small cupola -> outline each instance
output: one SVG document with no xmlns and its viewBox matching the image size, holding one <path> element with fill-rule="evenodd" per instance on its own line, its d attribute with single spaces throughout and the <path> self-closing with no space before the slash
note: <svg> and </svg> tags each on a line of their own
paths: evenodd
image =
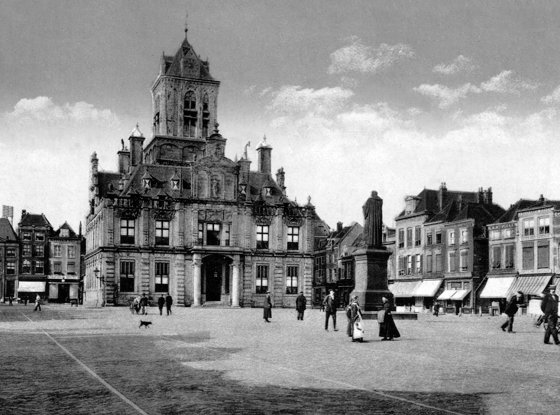
<svg viewBox="0 0 560 415">
<path fill-rule="evenodd" d="M 270 174 L 271 172 L 271 154 L 272 148 L 266 141 L 266 134 L 262 140 L 257 147 L 258 159 L 258 172 Z"/>
</svg>

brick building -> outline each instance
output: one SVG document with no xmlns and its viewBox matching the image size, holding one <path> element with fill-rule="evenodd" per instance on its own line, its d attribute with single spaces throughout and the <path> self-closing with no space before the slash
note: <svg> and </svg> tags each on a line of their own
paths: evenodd
<svg viewBox="0 0 560 415">
<path fill-rule="evenodd" d="M 285 172 L 281 167 L 272 177 L 272 148 L 264 138 L 257 148 L 257 171 L 252 171 L 246 145 L 242 159 L 233 161 L 225 156 L 226 139 L 219 133 L 217 119 L 219 82 L 210 75 L 209 63 L 198 58 L 186 36 L 175 56 L 162 56 L 159 73 L 152 87 L 153 124 L 151 141 L 144 147 L 145 138 L 137 127 L 129 138 L 129 149 L 123 143 L 118 155 L 118 169 L 114 172 L 100 172 L 96 153 L 91 157 L 90 211 L 86 223 L 86 241 L 84 303 L 91 305 L 128 301 L 131 297 L 143 293 L 153 297 L 168 292 L 182 305 L 261 306 L 266 292 L 270 290 L 275 306 L 293 307 L 299 290 L 309 298 L 311 293 L 316 214 L 310 199 L 302 206 L 286 197 Z"/>
<path fill-rule="evenodd" d="M 20 245 L 19 241 L 9 219 L 0 217 L 0 301 L 4 302 L 9 296 L 17 298 L 17 285 L 19 269 Z"/>
<path fill-rule="evenodd" d="M 49 302 L 61 302 L 78 301 L 79 295 L 80 272 L 81 264 L 80 252 L 82 236 L 75 233 L 66 221 L 59 229 L 50 235 L 49 240 L 48 293 Z"/>
</svg>

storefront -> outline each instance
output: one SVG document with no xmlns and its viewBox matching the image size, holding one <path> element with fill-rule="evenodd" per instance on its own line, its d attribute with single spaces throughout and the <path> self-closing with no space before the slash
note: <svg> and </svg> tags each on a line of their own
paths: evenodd
<svg viewBox="0 0 560 415">
<path fill-rule="evenodd" d="M 21 299 L 26 298 L 29 302 L 33 302 L 38 294 L 45 300 L 46 295 L 46 281 L 18 281 L 17 297 Z"/>
<path fill-rule="evenodd" d="M 453 281 L 446 283 L 445 290 L 436 298 L 447 314 L 455 314 L 457 315 L 465 313 L 472 313 L 471 289 L 472 283 L 471 281 Z"/>
<path fill-rule="evenodd" d="M 493 277 L 488 277 L 485 285 L 480 294 L 479 308 L 478 312 L 487 313 L 491 315 L 500 315 L 504 309 L 506 300 L 516 279 L 516 276 L 511 274 L 507 276 Z"/>
<path fill-rule="evenodd" d="M 434 302 L 434 298 L 440 287 L 443 281 L 442 279 L 437 279 L 435 280 L 423 280 L 414 293 L 415 300 L 415 307 L 417 312 L 428 312 L 432 309 Z"/>
<path fill-rule="evenodd" d="M 63 303 L 70 302 L 70 300 L 78 300 L 79 296 L 79 281 L 72 281 L 64 280 L 62 281 L 49 281 L 49 297 L 48 295 L 49 302 L 54 302 Z"/>
<path fill-rule="evenodd" d="M 394 303 L 396 307 L 396 312 L 406 312 L 415 311 L 414 293 L 421 284 L 423 282 L 419 280 L 420 281 L 397 281 L 392 284 L 389 284 L 388 288 L 393 295 L 394 299 Z"/>
</svg>

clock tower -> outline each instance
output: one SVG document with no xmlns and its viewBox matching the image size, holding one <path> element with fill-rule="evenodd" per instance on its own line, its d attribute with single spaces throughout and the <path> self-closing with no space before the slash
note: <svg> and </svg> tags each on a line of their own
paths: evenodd
<svg viewBox="0 0 560 415">
<path fill-rule="evenodd" d="M 217 120 L 217 99 L 220 82 L 213 79 L 209 71 L 209 62 L 201 60 L 187 40 L 187 29 L 185 29 L 185 37 L 181 46 L 174 56 L 162 55 L 159 74 L 152 87 L 153 129 L 154 136 L 176 137 L 191 140 L 204 140 L 212 134 L 213 127 Z"/>
</svg>

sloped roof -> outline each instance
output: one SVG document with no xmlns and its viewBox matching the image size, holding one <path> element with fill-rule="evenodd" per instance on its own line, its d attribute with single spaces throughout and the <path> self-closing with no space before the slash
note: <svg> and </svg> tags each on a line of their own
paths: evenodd
<svg viewBox="0 0 560 415">
<path fill-rule="evenodd" d="M 439 191 L 431 189 L 423 189 L 416 197 L 419 201 L 415 209 L 412 213 L 407 214 L 404 209 L 397 217 L 397 219 L 407 216 L 426 212 L 427 213 L 436 213 L 443 209 L 439 204 Z M 468 202 L 473 202 L 476 200 L 477 192 L 455 191 L 447 191 L 445 203 L 449 202 L 450 200 L 462 198 L 463 201 Z"/>
<path fill-rule="evenodd" d="M 542 201 L 532 200 L 520 199 L 509 207 L 504 214 L 499 217 L 494 223 L 505 223 L 513 221 L 518 219 L 518 215 L 519 211 L 527 208 L 542 205 Z"/>
<path fill-rule="evenodd" d="M 484 223 L 486 224 L 491 223 L 494 221 L 504 213 L 504 209 L 497 205 L 493 204 L 467 203 L 459 213 L 452 221 L 458 221 L 468 219 L 474 219 L 478 223 Z"/>
<path fill-rule="evenodd" d="M 166 71 L 165 75 L 172 76 L 183 77 L 183 74 L 181 72 L 181 61 L 185 55 L 189 59 L 194 59 L 198 61 L 198 66 L 199 70 L 197 74 L 193 74 L 191 77 L 199 79 L 210 80 L 215 81 L 210 74 L 208 69 L 204 62 L 198 56 L 188 41 L 186 35 L 181 46 L 176 53 L 172 62 L 168 67 L 167 62 L 168 57 L 164 57 L 166 64 Z"/>
<path fill-rule="evenodd" d="M 427 224 L 441 222 L 448 222 L 452 220 L 456 217 L 459 212 L 458 205 L 455 200 L 453 200 L 449 203 L 439 212 L 436 215 L 426 222 Z"/>
<path fill-rule="evenodd" d="M 0 218 L 0 241 L 6 241 L 8 240 L 13 241 L 17 241 L 17 236 L 10 222 L 7 218 Z"/>
<path fill-rule="evenodd" d="M 59 229 L 54 232 L 51 236 L 51 238 L 62 238 L 60 235 L 62 229 L 66 229 L 70 232 L 68 237 L 64 237 L 64 239 L 69 238 L 78 238 L 78 236 L 67 222 L 64 223 L 64 224 L 59 227 Z"/>
<path fill-rule="evenodd" d="M 40 227 L 52 227 L 50 223 L 44 214 L 32 214 L 27 212 L 23 214 L 18 226 L 21 227 L 33 226 Z"/>
</svg>

